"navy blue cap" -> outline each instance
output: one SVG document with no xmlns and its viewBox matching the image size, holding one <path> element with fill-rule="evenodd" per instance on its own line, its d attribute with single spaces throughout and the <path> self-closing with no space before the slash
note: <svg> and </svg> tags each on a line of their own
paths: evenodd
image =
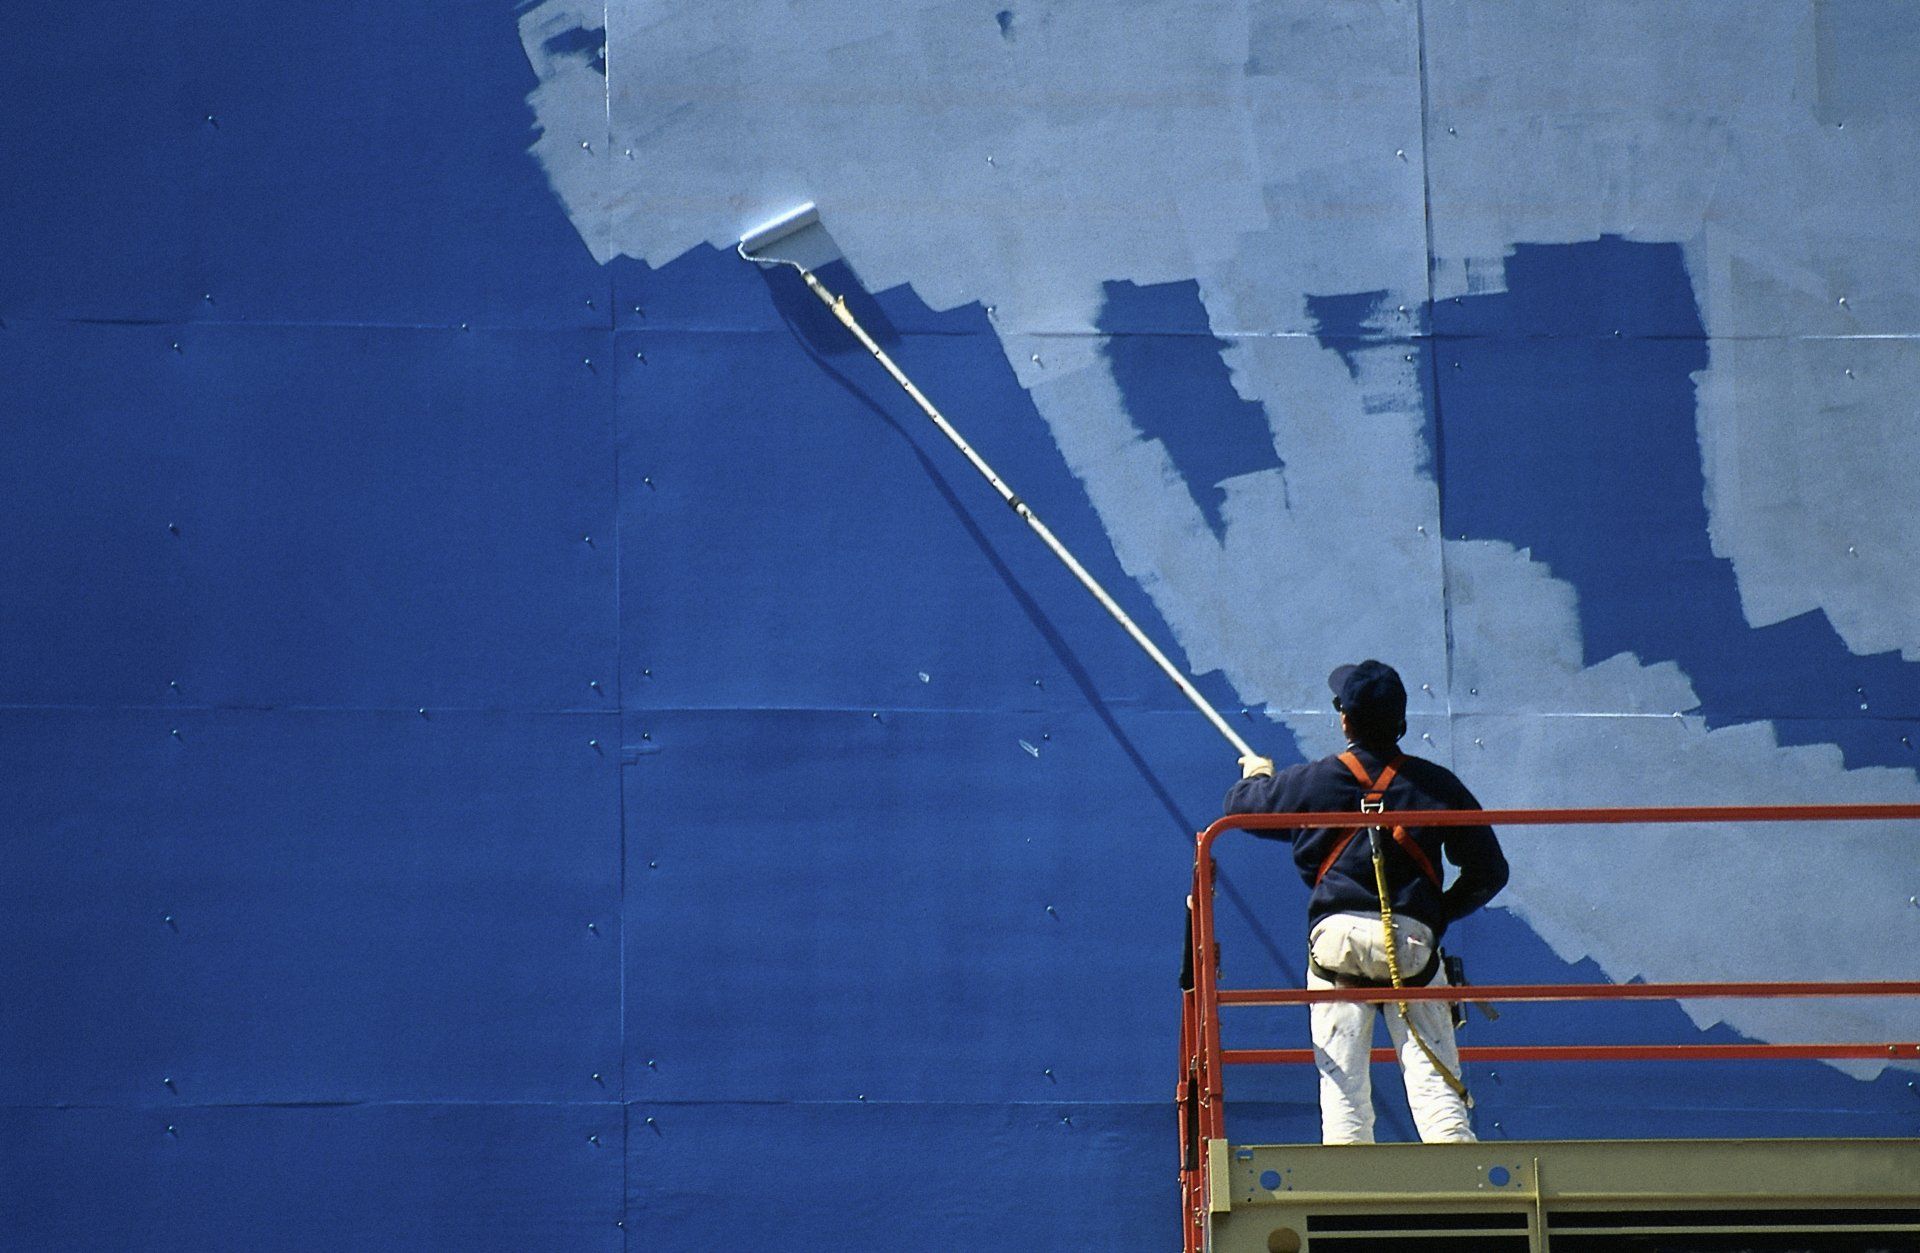
<svg viewBox="0 0 1920 1253">
<path fill-rule="evenodd" d="M 1334 708 L 1360 722 L 1375 726 L 1394 727 L 1404 720 L 1407 702 L 1406 690 L 1397 672 L 1386 663 L 1369 659 L 1356 664 L 1337 667 L 1329 677 L 1329 686 L 1334 695 Z"/>
</svg>

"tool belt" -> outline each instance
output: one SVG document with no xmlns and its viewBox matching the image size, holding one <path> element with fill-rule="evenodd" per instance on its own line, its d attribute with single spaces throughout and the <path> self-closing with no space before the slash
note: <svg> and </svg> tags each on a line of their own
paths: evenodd
<svg viewBox="0 0 1920 1253">
<path fill-rule="evenodd" d="M 1390 988 L 1394 986 L 1390 979 L 1374 979 L 1327 969 L 1314 960 L 1309 952 L 1307 960 L 1309 970 L 1314 976 L 1344 988 Z M 1425 986 L 1432 982 L 1441 965 L 1444 955 L 1440 950 L 1434 950 L 1421 969 L 1403 979 L 1404 986 L 1415 987 Z"/>
<path fill-rule="evenodd" d="M 1445 968 L 1450 986 L 1463 987 L 1470 986 L 1464 974 L 1464 961 L 1442 949 L 1436 949 L 1422 968 L 1403 980 L 1404 986 L 1421 987 L 1432 983 L 1439 968 Z M 1372 979 L 1327 969 L 1314 960 L 1309 950 L 1307 961 L 1309 971 L 1315 976 L 1343 988 L 1389 988 L 1393 986 L 1391 980 Z M 1472 1004 L 1490 1021 L 1498 1019 L 1499 1013 L 1492 1005 L 1482 1002 L 1455 1001 L 1448 1004 L 1455 1029 L 1465 1026 L 1468 1005 Z"/>
</svg>

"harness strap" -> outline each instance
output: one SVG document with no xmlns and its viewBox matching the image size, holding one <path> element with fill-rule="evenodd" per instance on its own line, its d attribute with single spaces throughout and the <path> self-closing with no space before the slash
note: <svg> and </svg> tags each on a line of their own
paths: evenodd
<svg viewBox="0 0 1920 1253">
<path fill-rule="evenodd" d="M 1397 756 L 1383 768 L 1378 779 L 1371 778 L 1353 751 L 1340 753 L 1339 759 L 1365 790 L 1362 810 L 1383 808 L 1385 792 L 1395 777 L 1405 755 Z M 1348 830 L 1336 843 L 1318 869 L 1315 879 L 1315 887 L 1321 882 L 1360 832 L 1360 827 Z M 1421 857 L 1425 869 L 1431 878 L 1431 863 Z M 1401 839 L 1401 829 L 1396 829 L 1395 839 Z"/>
<path fill-rule="evenodd" d="M 1426 853 L 1421 849 L 1404 826 L 1395 826 L 1391 832 L 1392 838 L 1408 855 L 1436 888 L 1444 888 L 1442 876 Z"/>
<path fill-rule="evenodd" d="M 1360 828 L 1354 828 L 1346 831 L 1319 867 L 1315 879 L 1316 888 L 1325 877 L 1335 863 L 1359 833 Z"/>
<path fill-rule="evenodd" d="M 1348 750 L 1340 754 L 1338 758 L 1365 790 L 1362 809 L 1383 808 L 1385 794 L 1404 759 L 1404 755 L 1397 756 L 1383 768 L 1377 780 L 1370 776 L 1354 753 Z M 1445 888 L 1442 874 L 1404 826 L 1394 826 L 1390 833 L 1395 842 L 1423 874 L 1438 888 Z M 1319 867 L 1315 881 L 1316 886 L 1326 875 L 1358 834 L 1360 828 L 1350 830 L 1336 842 L 1335 846 Z"/>
<path fill-rule="evenodd" d="M 1382 798 L 1404 759 L 1404 755 L 1398 755 L 1384 767 L 1377 781 L 1370 777 L 1355 754 L 1350 750 L 1340 754 L 1338 759 L 1346 766 L 1367 793 L 1370 800 Z"/>
</svg>

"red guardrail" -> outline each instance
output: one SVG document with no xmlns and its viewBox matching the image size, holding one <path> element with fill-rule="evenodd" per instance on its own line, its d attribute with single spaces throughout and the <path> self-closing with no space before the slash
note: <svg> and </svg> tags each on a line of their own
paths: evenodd
<svg viewBox="0 0 1920 1253">
<path fill-rule="evenodd" d="M 1221 1005 L 1274 1005 L 1342 1001 L 1459 1000 L 1481 1002 L 1676 999 L 1739 997 L 1868 997 L 1920 995 L 1920 981 L 1815 982 L 1713 982 L 1601 985 L 1525 985 L 1400 989 L 1218 989 L 1215 962 L 1212 843 L 1226 831 L 1369 827 L 1381 822 L 1378 814 L 1293 813 L 1228 815 L 1197 836 L 1190 943 L 1194 987 L 1183 996 L 1182 1041 L 1183 1070 L 1178 1097 L 1183 1137 L 1182 1188 L 1188 1250 L 1203 1248 L 1208 1185 L 1205 1141 L 1225 1138 L 1222 1069 L 1227 1064 L 1311 1063 L 1312 1048 L 1223 1050 L 1218 1027 Z M 1851 805 L 1722 806 L 1419 811 L 1419 826 L 1591 825 L 1920 820 L 1920 805 Z M 1788 1044 L 1776 1043 L 1462 1047 L 1464 1061 L 1635 1061 L 1773 1059 L 1920 1059 L 1920 1043 L 1878 1043 Z M 1374 1049 L 1374 1062 L 1393 1061 L 1392 1050 Z"/>
</svg>

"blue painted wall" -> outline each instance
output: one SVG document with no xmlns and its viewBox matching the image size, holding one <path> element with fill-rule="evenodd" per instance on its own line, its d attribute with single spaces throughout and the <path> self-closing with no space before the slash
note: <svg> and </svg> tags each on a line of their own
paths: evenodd
<svg viewBox="0 0 1920 1253">
<path fill-rule="evenodd" d="M 1328 749 L 1325 670 L 1367 651 L 1389 655 L 1416 686 L 1414 748 L 1453 763 L 1490 804 L 1912 798 L 1920 716 L 1909 383 L 1920 380 L 1911 10 L 1889 3 L 1745 6 L 1446 2 L 1117 6 L 496 4 L 255 6 L 201 1 L 12 12 L 0 64 L 0 1246 L 10 1249 L 1166 1248 L 1174 1241 L 1178 931 L 1192 839 L 1235 774 L 1231 754 L 790 275 L 743 265 L 726 241 L 795 199 L 817 198 L 848 259 L 826 271 L 919 383 L 1254 742 L 1286 761 Z M 1901 976 L 1920 932 L 1912 832 L 1711 837 L 1514 834 L 1515 888 L 1455 932 L 1481 980 Z M 1781 1064 L 1473 1069 L 1482 1137 L 1920 1133 L 1911 1071 Z M 1516 1008 L 1469 1043 L 1917 1037 L 1912 1009 Z M 1303 891 L 1279 848 L 1246 840 L 1223 849 L 1222 934 L 1229 983 L 1297 982 Z M 1316 1136 L 1313 1077 L 1279 1070 L 1232 1076 L 1229 1131 L 1245 1142 Z M 1297 1042 L 1303 1015 L 1245 1010 L 1231 1040 Z M 1412 1135 L 1386 1080 L 1383 1133 Z"/>
</svg>

